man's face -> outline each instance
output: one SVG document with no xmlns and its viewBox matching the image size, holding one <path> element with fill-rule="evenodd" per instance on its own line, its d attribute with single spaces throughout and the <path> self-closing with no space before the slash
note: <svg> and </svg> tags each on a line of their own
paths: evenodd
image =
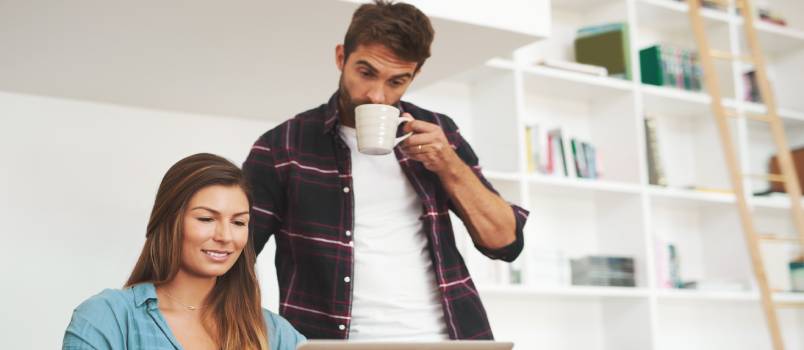
<svg viewBox="0 0 804 350">
<path fill-rule="evenodd" d="M 341 73 L 339 85 L 343 123 L 353 127 L 354 113 L 354 108 L 359 105 L 368 103 L 393 105 L 397 103 L 410 85 L 416 73 L 417 63 L 399 59 L 391 50 L 380 44 L 360 45 L 346 59 L 343 45 L 336 46 L 336 62 Z"/>
</svg>

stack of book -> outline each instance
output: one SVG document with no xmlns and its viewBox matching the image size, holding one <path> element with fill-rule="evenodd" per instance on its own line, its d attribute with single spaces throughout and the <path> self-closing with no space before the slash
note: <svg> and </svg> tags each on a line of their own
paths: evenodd
<svg viewBox="0 0 804 350">
<path fill-rule="evenodd" d="M 786 26 L 787 24 L 786 19 L 779 14 L 766 7 L 758 7 L 758 12 L 760 20 L 774 24 L 782 26 Z"/>
<path fill-rule="evenodd" d="M 560 128 L 545 130 L 536 125 L 526 126 L 526 153 L 528 164 L 528 171 L 548 175 L 555 175 L 591 179 L 599 178 L 600 174 L 597 149 L 591 143 L 572 138 L 566 140 Z"/>
<path fill-rule="evenodd" d="M 660 86 L 670 86 L 692 91 L 701 91 L 703 86 L 702 79 L 703 75 L 699 60 L 697 53 L 693 51 L 665 45 L 654 45 L 640 51 L 640 65 L 643 83 Z"/>
<path fill-rule="evenodd" d="M 647 116 L 644 120 L 646 137 L 646 150 L 648 170 L 649 180 L 649 184 L 660 186 L 667 186 L 668 184 L 661 156 L 657 133 L 658 133 L 655 119 Z"/>
<path fill-rule="evenodd" d="M 758 84 L 755 70 L 751 70 L 742 74 L 745 88 L 744 100 L 749 102 L 762 103 L 762 100 Z"/>
<path fill-rule="evenodd" d="M 635 279 L 635 271 L 633 258 L 626 257 L 606 256 L 589 256 L 579 259 L 572 259 L 570 263 L 571 267 L 572 283 L 574 285 L 607 286 L 632 287 L 636 286 Z"/>
<path fill-rule="evenodd" d="M 610 76 L 625 79 L 631 79 L 631 68 L 629 50 L 629 44 L 628 25 L 625 23 L 613 23 L 582 28 L 577 31 L 577 36 L 574 43 L 575 55 L 576 62 L 589 65 L 604 67 Z"/>
</svg>

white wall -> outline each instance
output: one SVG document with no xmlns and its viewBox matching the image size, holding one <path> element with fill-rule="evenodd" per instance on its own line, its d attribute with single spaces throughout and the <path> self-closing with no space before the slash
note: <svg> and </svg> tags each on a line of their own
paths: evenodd
<svg viewBox="0 0 804 350">
<path fill-rule="evenodd" d="M 257 137 L 272 127 L 276 122 L 248 119 L 169 112 L 73 100 L 0 92 L 0 235 L 6 252 L 0 255 L 3 277 L 0 299 L 5 302 L 0 318 L 0 332 L 4 349 L 35 349 L 60 348 L 62 337 L 74 307 L 87 298 L 106 288 L 120 288 L 127 278 L 143 244 L 146 224 L 158 185 L 168 167 L 185 156 L 200 152 L 209 152 L 224 156 L 240 166 Z M 464 91 L 454 84 L 442 83 L 404 97 L 424 108 L 448 114 L 458 123 L 467 139 L 472 140 L 472 122 L 469 108 L 461 103 Z M 263 306 L 276 311 L 278 291 L 273 263 L 274 243 L 272 239 L 258 260 L 258 270 L 263 288 Z M 486 303 L 501 341 L 515 339 L 523 320 L 512 315 L 493 296 Z M 465 254 L 486 261 L 467 243 L 468 235 L 460 224 L 456 222 L 456 235 Z M 300 111 L 312 106 L 300 106 Z"/>
<path fill-rule="evenodd" d="M 219 154 L 240 165 L 257 137 L 272 127 L 272 123 L 254 120 L 173 113 L 77 101 L 4 93 L 0 93 L 0 228 L 4 252 L 0 257 L 3 278 L 0 299 L 3 303 L 0 319 L 0 335 L 5 349 L 52 349 L 61 347 L 61 340 L 73 308 L 83 300 L 107 288 L 120 288 L 127 278 L 143 244 L 146 224 L 158 185 L 165 171 L 176 161 L 192 153 L 207 152 Z M 275 310 L 277 292 L 273 264 L 273 247 L 268 247 L 258 261 L 264 288 L 264 305 Z"/>
</svg>

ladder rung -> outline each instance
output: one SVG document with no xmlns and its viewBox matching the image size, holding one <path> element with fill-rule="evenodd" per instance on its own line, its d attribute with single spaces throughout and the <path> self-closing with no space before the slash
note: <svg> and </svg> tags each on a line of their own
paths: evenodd
<svg viewBox="0 0 804 350">
<path fill-rule="evenodd" d="M 802 302 L 775 302 L 776 307 L 785 308 L 804 308 L 804 301 L 800 301 Z"/>
<path fill-rule="evenodd" d="M 758 237 L 761 240 L 767 241 L 782 242 L 786 242 L 799 243 L 800 241 L 798 237 L 794 236 L 785 235 L 771 234 L 759 234 Z"/>
<path fill-rule="evenodd" d="M 758 179 L 766 180 L 770 182 L 773 182 L 786 183 L 786 180 L 784 176 L 780 174 L 747 174 L 744 176 L 748 177 Z"/>
<path fill-rule="evenodd" d="M 774 119 L 769 115 L 749 114 L 745 114 L 746 118 L 758 121 L 770 123 L 773 122 Z"/>
<path fill-rule="evenodd" d="M 740 114 L 733 111 L 726 111 L 726 116 L 734 118 L 745 118 L 750 119 L 761 122 L 772 123 L 775 119 L 769 115 L 753 114 L 748 113 Z"/>
<path fill-rule="evenodd" d="M 726 60 L 737 60 L 749 63 L 753 63 L 754 60 L 750 56 L 734 55 L 728 52 L 716 50 L 711 50 L 710 55 L 714 58 Z"/>
</svg>

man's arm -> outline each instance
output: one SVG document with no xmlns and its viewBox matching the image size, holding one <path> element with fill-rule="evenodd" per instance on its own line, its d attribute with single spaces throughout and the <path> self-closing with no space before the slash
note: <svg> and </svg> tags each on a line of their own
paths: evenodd
<svg viewBox="0 0 804 350">
<path fill-rule="evenodd" d="M 271 235 L 275 233 L 281 226 L 285 210 L 285 197 L 280 175 L 274 165 L 274 152 L 278 151 L 270 132 L 260 138 L 253 146 L 243 166 L 243 172 L 248 185 L 252 203 L 250 210 L 250 230 L 254 239 L 253 243 L 257 254 L 261 252 Z"/>
<path fill-rule="evenodd" d="M 465 222 L 474 242 L 479 245 L 488 249 L 501 249 L 513 243 L 516 239 L 515 231 L 516 227 L 515 217 L 510 205 L 499 196 L 485 187 L 474 173 L 456 154 L 456 160 L 443 171 L 437 173 L 447 193 L 454 204 L 459 215 Z"/>
<path fill-rule="evenodd" d="M 451 200 L 454 209 L 465 223 L 476 246 L 487 256 L 513 261 L 522 249 L 522 231 L 527 214 L 525 210 L 510 205 L 501 198 L 483 178 L 478 166 L 476 157 L 470 147 L 461 139 L 457 147 L 459 152 L 451 146 L 442 128 L 434 124 L 417 120 L 405 124 L 405 132 L 413 131 L 414 135 L 405 142 L 403 150 L 410 158 L 422 162 L 427 169 L 437 174 Z M 457 152 L 466 153 L 461 156 Z"/>
</svg>

